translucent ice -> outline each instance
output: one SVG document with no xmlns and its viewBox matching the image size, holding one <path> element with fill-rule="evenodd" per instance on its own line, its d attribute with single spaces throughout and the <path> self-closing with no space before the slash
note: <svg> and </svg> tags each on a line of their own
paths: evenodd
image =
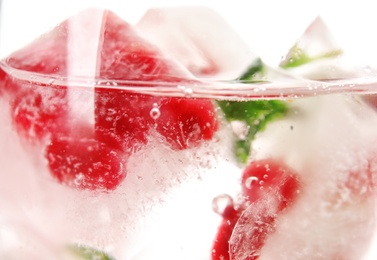
<svg viewBox="0 0 377 260">
<path fill-rule="evenodd" d="M 365 75 L 365 70 L 353 60 L 350 60 L 349 56 L 343 53 L 342 49 L 334 39 L 330 30 L 325 23 L 320 17 L 317 17 L 309 26 L 293 47 L 289 51 L 281 61 L 280 66 L 287 69 L 294 74 L 302 76 L 306 78 L 322 80 L 326 80 L 352 78 Z"/>
<path fill-rule="evenodd" d="M 254 144 L 255 158 L 262 158 L 266 157 L 283 158 L 299 174 L 302 181 L 302 189 L 300 193 L 299 200 L 283 213 L 275 216 L 274 231 L 269 233 L 259 253 L 261 259 L 359 259 L 370 245 L 375 226 L 375 197 L 376 191 L 374 185 L 377 179 L 377 159 L 376 154 L 377 134 L 373 130 L 377 125 L 377 117 L 375 111 L 370 107 L 366 105 L 357 97 L 339 95 L 310 98 L 294 101 L 292 114 L 284 121 L 271 123 L 264 132 L 260 134 Z M 258 214 L 258 207 L 251 205 L 241 218 L 242 225 L 236 226 L 232 239 L 233 243 L 239 242 L 241 236 L 246 241 L 251 241 L 247 238 L 248 230 L 256 228 L 256 218 L 253 214 Z M 233 259 L 245 259 L 244 256 L 249 254 L 247 247 Z"/>
<path fill-rule="evenodd" d="M 214 75 L 218 73 L 225 73 L 230 78 L 239 76 L 241 71 L 252 62 L 255 57 L 247 45 L 222 17 L 214 11 L 204 7 L 197 7 L 177 7 L 153 9 L 149 10 L 139 22 L 137 27 L 142 36 L 148 39 L 162 49 L 164 53 L 169 54 L 185 65 L 190 70 L 197 75 L 203 76 Z"/>
</svg>

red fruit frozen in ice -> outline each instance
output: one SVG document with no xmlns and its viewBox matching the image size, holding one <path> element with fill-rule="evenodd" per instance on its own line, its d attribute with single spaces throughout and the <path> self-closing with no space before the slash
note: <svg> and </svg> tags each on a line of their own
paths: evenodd
<svg viewBox="0 0 377 260">
<path fill-rule="evenodd" d="M 226 20 L 213 10 L 203 6 L 174 7 L 150 9 L 142 18 L 136 26 L 142 36 L 154 43 L 165 52 L 172 56 L 181 62 L 193 73 L 200 76 L 212 76 L 219 73 L 226 74 L 228 78 L 235 78 L 239 76 L 249 64 L 253 61 L 256 56 L 251 52 L 249 47 L 229 24 Z"/>
<path fill-rule="evenodd" d="M 287 209 L 295 200 L 299 192 L 300 185 L 296 173 L 280 161 L 269 159 L 250 162 L 252 163 L 244 170 L 242 178 L 242 187 L 244 199 L 236 209 L 227 211 L 233 213 L 223 216 L 223 221 L 220 226 L 213 246 L 212 259 L 246 259 L 250 260 L 257 259 L 259 252 L 268 236 L 275 231 L 275 219 Z"/>
<path fill-rule="evenodd" d="M 117 91 L 112 93 L 107 92 L 99 97 L 101 101 L 97 106 L 97 132 L 104 140 L 113 140 L 114 147 L 121 149 L 131 148 L 133 150 L 138 149 L 138 146 L 146 143 L 149 135 L 153 131 L 157 132 L 166 142 L 172 149 L 183 149 L 195 146 L 206 140 L 210 140 L 217 129 L 218 123 L 213 105 L 209 100 L 195 99 L 155 97 L 146 95 L 124 93 Z M 139 141 L 132 146 L 127 145 L 134 140 Z M 112 104 L 106 104 L 110 98 Z M 98 109 L 105 110 L 104 115 Z"/>
<path fill-rule="evenodd" d="M 0 96 L 2 96 L 3 95 L 5 91 L 6 81 L 7 76 L 4 70 L 0 67 Z"/>
<path fill-rule="evenodd" d="M 212 260 L 229 260 L 229 241 L 231 237 L 234 227 L 236 224 L 244 209 L 242 207 L 235 210 L 234 205 L 231 205 L 226 208 L 224 212 L 222 221 L 218 229 L 214 243 L 212 249 Z"/>
<path fill-rule="evenodd" d="M 242 214 L 235 225 L 229 243 L 229 259 L 236 260 L 255 260 L 259 258 L 261 250 L 268 236 L 272 234 L 275 230 L 276 217 L 277 219 L 282 212 L 282 211 L 278 209 L 278 204 L 274 201 L 270 201 L 267 199 L 261 199 L 251 204 Z"/>
<path fill-rule="evenodd" d="M 266 196 L 266 194 L 272 194 L 278 201 L 281 208 L 285 208 L 287 204 L 291 202 L 296 197 L 299 190 L 299 184 L 296 173 L 280 161 L 268 159 L 263 160 L 259 160 L 251 162 L 244 171 L 242 177 L 242 189 L 247 201 L 251 203 L 260 200 Z"/>
<path fill-rule="evenodd" d="M 203 140 L 211 139 L 217 128 L 217 121 L 213 104 L 209 99 L 187 99 L 174 97 L 168 98 L 140 94 L 118 89 L 112 89 L 96 88 L 95 109 L 96 132 L 99 139 L 110 143 L 116 148 L 124 150 L 137 150 L 139 146 L 145 144 L 152 131 L 155 131 L 168 141 L 170 146 L 177 149 L 183 149 L 199 143 Z M 168 59 L 155 47 L 140 37 L 131 26 L 121 20 L 113 14 L 109 13 L 106 17 L 104 29 L 104 37 L 101 47 L 100 76 L 102 80 L 125 80 L 138 81 L 138 85 L 154 87 L 172 83 L 179 85 L 192 84 L 194 80 L 187 71 L 176 63 Z M 130 82 L 126 84 L 136 84 Z M 133 146 L 129 146 L 131 142 Z"/>
<path fill-rule="evenodd" d="M 112 89 L 97 88 L 83 90 L 75 86 L 76 77 L 93 82 L 120 80 L 128 86 L 148 85 L 153 87 L 157 84 L 172 83 L 173 88 L 183 84 L 190 84 L 196 82 L 189 72 L 175 61 L 167 59 L 163 53 L 138 35 L 132 27 L 113 13 L 106 10 L 91 9 L 83 12 L 65 21 L 24 48 L 10 55 L 5 61 L 8 67 L 35 73 L 29 80 L 21 80 L 9 75 L 10 80 L 3 81 L 12 98 L 11 114 L 15 128 L 29 139 L 38 140 L 51 138 L 46 154 L 51 172 L 60 181 L 66 184 L 86 189 L 114 189 L 125 175 L 125 161 L 118 157 L 118 152 L 136 151 L 142 145 L 146 143 L 154 131 L 167 140 L 172 148 L 181 149 L 196 145 L 203 140 L 211 139 L 217 128 L 217 120 L 212 102 L 206 99 L 186 99 L 174 97 L 169 98 L 155 97 L 122 90 L 111 83 Z M 89 134 L 83 132 L 79 135 L 73 135 L 71 130 L 80 127 L 81 124 L 94 130 Z M 55 81 L 61 82 L 67 79 L 67 86 L 57 86 Z M 86 177 L 81 180 L 80 172 Z M 45 82 L 32 82 L 39 79 Z M 99 167 L 95 173 L 90 172 Z M 84 147 L 92 147 L 90 151 Z"/>
<path fill-rule="evenodd" d="M 68 135 L 54 135 L 46 148 L 46 156 L 51 174 L 59 182 L 74 188 L 91 190 L 106 191 L 115 189 L 121 182 L 125 178 L 126 174 L 125 164 L 127 160 L 127 156 L 123 153 L 110 147 L 105 143 L 100 142 L 91 136 L 92 129 L 83 129 L 75 129 L 75 133 Z"/>
<path fill-rule="evenodd" d="M 3 90 L 14 96 L 11 111 L 13 122 L 18 132 L 23 134 L 27 139 L 39 139 L 60 129 L 67 123 L 68 104 L 66 87 L 49 87 L 48 84 L 33 82 L 32 74 L 28 76 L 23 72 L 27 76 L 26 80 L 17 79 L 11 75 L 8 75 L 3 83 Z M 67 38 L 69 33 L 66 21 L 53 30 L 43 35 L 25 47 L 13 53 L 5 59 L 5 64 L 10 68 L 28 72 L 59 76 L 67 76 Z"/>
<path fill-rule="evenodd" d="M 65 87 L 61 87 L 47 88 L 46 86 L 32 85 L 28 86 L 23 84 L 12 101 L 11 106 L 11 116 L 16 129 L 17 129 L 18 133 L 32 140 L 39 140 L 47 135 L 63 131 L 67 125 L 67 121 L 68 109 L 66 96 L 67 92 Z"/>
<path fill-rule="evenodd" d="M 244 170 L 242 178 L 242 188 L 244 193 L 245 199 L 251 203 L 249 207 L 243 212 L 234 229 L 229 244 L 231 259 L 246 259 L 250 260 L 257 259 L 266 239 L 275 229 L 275 221 L 296 199 L 299 193 L 300 186 L 297 174 L 282 162 L 276 160 L 266 159 L 251 162 L 251 164 Z"/>
</svg>

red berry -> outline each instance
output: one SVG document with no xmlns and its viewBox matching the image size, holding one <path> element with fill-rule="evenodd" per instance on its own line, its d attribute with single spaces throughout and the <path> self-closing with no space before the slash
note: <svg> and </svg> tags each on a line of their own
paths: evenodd
<svg viewBox="0 0 377 260">
<path fill-rule="evenodd" d="M 89 131 L 82 131 L 75 129 L 76 134 L 66 135 L 57 135 L 53 136 L 46 149 L 46 157 L 48 161 L 48 165 L 52 176 L 60 182 L 71 187 L 82 189 L 105 191 L 115 189 L 122 181 L 126 176 L 126 163 L 128 156 L 121 152 L 110 147 L 105 143 L 103 143 L 91 137 Z"/>
<path fill-rule="evenodd" d="M 212 101 L 205 99 L 166 98 L 148 95 L 138 94 L 118 89 L 113 90 L 96 88 L 96 133 L 99 139 L 110 143 L 117 149 L 125 149 L 138 150 L 138 146 L 146 143 L 152 131 L 156 131 L 167 140 L 171 147 L 178 149 L 183 149 L 198 144 L 202 141 L 211 139 L 217 129 L 217 119 Z M 100 71 L 101 79 L 137 80 L 141 85 L 153 87 L 155 85 L 174 82 L 175 85 L 182 84 L 190 84 L 194 82 L 186 72 L 173 62 L 166 59 L 159 50 L 139 37 L 129 25 L 110 13 L 107 16 L 104 34 L 106 35 L 102 44 Z M 133 147 L 128 146 L 130 142 L 137 145 Z M 133 140 L 137 140 L 136 144 Z"/>
<path fill-rule="evenodd" d="M 229 255 L 231 260 L 256 260 L 260 256 L 260 252 L 268 236 L 275 231 L 275 226 L 276 218 L 281 214 L 281 210 L 279 210 L 276 201 L 271 201 L 268 199 L 262 199 L 251 204 L 242 214 L 235 225 L 229 242 Z"/>
<path fill-rule="evenodd" d="M 45 84 L 33 82 L 33 77 L 29 74 L 30 81 L 17 79 L 9 74 L 4 82 L 4 90 L 8 92 L 13 96 L 12 109 L 11 113 L 13 122 L 18 132 L 28 139 L 35 140 L 39 140 L 49 134 L 53 133 L 67 124 L 68 109 L 67 104 L 67 87 L 52 87 Z M 49 75 L 67 76 L 67 37 L 68 25 L 66 21 L 50 32 L 42 36 L 30 44 L 19 50 L 11 54 L 5 61 L 7 65 L 13 69 Z"/>
<path fill-rule="evenodd" d="M 93 131 L 73 135 L 70 129 L 79 129 L 83 123 L 81 118 L 76 118 L 76 112 L 70 102 L 74 102 L 71 97 L 80 91 L 73 86 L 64 86 L 60 87 L 36 82 L 21 81 L 10 75 L 6 77 L 1 69 L 0 76 L 2 93 L 6 90 L 11 94 L 11 116 L 17 131 L 30 140 L 39 141 L 50 138 L 50 143 L 46 149 L 46 156 L 51 173 L 57 180 L 67 185 L 85 189 L 107 190 L 115 188 L 125 176 L 125 160 L 119 157 L 121 152 L 129 153 L 137 150 L 148 141 L 151 135 L 160 135 L 174 148 L 180 149 L 195 145 L 202 141 L 211 139 L 217 128 L 217 121 L 213 105 L 210 100 L 202 99 L 165 98 L 139 94 L 118 88 L 112 89 L 94 88 L 93 112 L 89 111 L 89 116 L 94 114 L 94 126 L 89 126 Z M 89 10 L 67 20 L 26 47 L 14 53 L 4 61 L 12 68 L 64 79 L 76 76 L 107 80 L 122 80 L 123 84 L 131 86 L 144 85 L 152 86 L 167 82 L 173 83 L 174 87 L 181 83 L 189 84 L 194 82 L 189 73 L 178 64 L 168 59 L 155 47 L 140 37 L 130 25 L 108 10 L 99 15 L 98 10 Z M 98 48 L 94 53 L 97 58 L 96 71 L 71 65 L 80 51 L 86 53 L 86 42 L 99 42 Z M 91 26 L 93 19 L 103 18 L 100 34 L 96 33 Z M 73 31 L 71 24 L 82 25 L 81 40 L 76 41 L 76 27 Z"/>
<path fill-rule="evenodd" d="M 299 192 L 300 185 L 296 173 L 281 162 L 269 159 L 252 162 L 244 171 L 242 177 L 242 188 L 244 200 L 237 206 L 237 210 L 231 211 L 231 214 L 226 214 L 230 217 L 225 216 L 217 234 L 212 255 L 212 260 L 231 259 L 253 260 L 257 259 L 264 244 L 266 239 L 275 229 L 275 219 L 294 202 Z M 215 255 L 214 252 L 220 252 Z"/>
<path fill-rule="evenodd" d="M 6 92 L 7 82 L 6 84 L 7 76 L 7 75 L 4 70 L 0 67 L 0 96 L 4 95 L 4 93 Z"/>
<path fill-rule="evenodd" d="M 247 201 L 251 203 L 263 199 L 267 194 L 271 194 L 278 200 L 280 209 L 284 208 L 295 199 L 299 190 L 299 182 L 297 178 L 297 174 L 283 163 L 279 161 L 269 159 L 253 161 L 244 171 L 242 177 L 242 189 Z"/>
<path fill-rule="evenodd" d="M 231 237 L 234 228 L 236 224 L 244 209 L 245 208 L 235 209 L 233 205 L 232 205 L 227 207 L 223 215 L 223 219 L 219 227 L 214 244 L 212 248 L 212 260 L 230 260 L 229 251 L 229 241 Z"/>
<path fill-rule="evenodd" d="M 210 140 L 213 136 L 218 126 L 216 115 L 212 103 L 208 100 L 178 98 L 169 98 L 171 99 L 166 99 L 159 103 L 160 116 L 152 123 L 156 123 L 156 130 L 167 139 L 172 148 L 177 149 L 183 149 L 195 146 L 206 140 Z"/>
<path fill-rule="evenodd" d="M 66 96 L 67 92 L 66 87 L 51 87 L 36 85 L 32 85 L 28 86 L 24 84 L 17 93 L 11 103 L 11 117 L 16 128 L 19 134 L 31 140 L 39 140 L 48 135 L 55 134 L 64 131 L 67 125 L 68 117 L 68 109 Z"/>
</svg>

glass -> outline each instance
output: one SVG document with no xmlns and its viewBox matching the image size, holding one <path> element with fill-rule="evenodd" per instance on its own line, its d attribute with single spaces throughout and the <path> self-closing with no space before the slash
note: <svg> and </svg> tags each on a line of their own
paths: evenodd
<svg viewBox="0 0 377 260">
<path fill-rule="evenodd" d="M 374 38 L 367 33 L 373 28 L 370 3 L 366 2 L 361 11 L 355 3 L 342 4 L 356 14 L 361 13 L 357 21 L 348 21 L 349 14 L 342 12 L 335 18 L 332 14 L 340 8 L 337 4 L 263 1 L 254 5 L 254 11 L 246 4 L 199 2 L 205 6 L 177 5 L 170 1 L 132 3 L 116 1 L 81 1 L 71 5 L 61 1 L 51 2 L 39 0 L 28 3 L 20 1 L 1 1 L 0 40 L 0 259 L 118 259 L 122 260 L 169 259 L 235 260 L 270 259 L 375 259 L 377 255 L 376 227 L 377 137 L 377 106 Z M 260 22 L 275 19 L 275 24 Z M 333 38 L 344 44 L 341 48 Z"/>
</svg>

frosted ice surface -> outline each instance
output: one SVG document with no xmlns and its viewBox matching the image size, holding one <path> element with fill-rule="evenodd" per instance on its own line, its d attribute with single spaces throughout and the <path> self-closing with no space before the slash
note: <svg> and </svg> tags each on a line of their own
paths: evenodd
<svg viewBox="0 0 377 260">
<path fill-rule="evenodd" d="M 5 226 L 10 227 L 14 225 L 21 236 L 26 235 L 36 243 L 31 246 L 45 246 L 42 251 L 49 255 L 50 246 L 68 243 L 72 239 L 83 244 L 104 249 L 120 259 L 147 259 L 142 257 L 149 254 L 157 259 L 168 259 L 167 254 L 171 255 L 171 259 L 183 259 L 181 255 L 187 255 L 188 259 L 199 259 L 203 255 L 208 256 L 212 241 L 222 217 L 213 212 L 211 207 L 212 199 L 221 193 L 226 192 L 232 196 L 237 193 L 234 189 L 238 180 L 240 169 L 234 166 L 233 155 L 230 150 L 223 149 L 233 141 L 223 137 L 229 136 L 228 128 L 219 132 L 220 137 L 199 147 L 182 151 L 173 151 L 161 144 L 158 138 L 154 139 L 142 150 L 132 156 L 128 166 L 128 175 L 122 184 L 114 192 L 101 194 L 86 191 L 77 191 L 59 184 L 52 179 L 44 165 L 43 154 L 40 150 L 34 151 L 35 158 L 19 143 L 19 139 L 10 127 L 1 127 L 0 132 L 1 143 L 8 146 L 9 150 L 1 158 L 2 166 L 0 188 L 0 213 Z M 1 109 L 1 126 L 10 126 L 9 117 L 6 113 L 8 109 Z M 29 248 L 15 254 L 16 259 L 22 257 L 24 252 L 29 253 Z M 17 245 L 23 242 L 16 235 Z M 13 245 L 7 244 L 9 251 Z M 45 238 L 49 243 L 42 243 Z M 181 237 L 182 232 L 188 235 Z M 196 214 L 202 211 L 204 215 Z M 168 253 L 165 248 L 171 248 Z M 228 183 L 235 182 L 234 186 Z M 1 239 L 5 239 L 3 233 Z M 182 237 L 182 241 L 176 238 Z"/>
<path fill-rule="evenodd" d="M 205 7 L 197 7 L 177 7 L 153 9 L 149 10 L 139 22 L 136 26 L 141 35 L 155 44 L 166 54 L 172 56 L 177 60 L 182 63 L 191 71 L 195 74 L 203 76 L 219 73 L 226 75 L 226 79 L 238 77 L 243 70 L 257 57 L 251 52 L 248 46 L 226 21 L 216 12 Z"/>
<path fill-rule="evenodd" d="M 366 73 L 363 67 L 367 64 L 358 64 L 347 55 L 333 37 L 331 31 L 320 17 L 317 17 L 309 26 L 293 47 L 289 51 L 282 60 L 280 64 L 281 67 L 289 66 L 296 62 L 307 60 L 307 63 L 288 69 L 293 73 L 311 79 L 340 79 L 364 76 Z"/>
<path fill-rule="evenodd" d="M 285 121 L 271 123 L 264 132 L 260 133 L 255 143 L 254 148 L 256 158 L 272 157 L 283 158 L 300 176 L 302 183 L 302 189 L 298 201 L 291 206 L 284 214 L 277 217 L 276 224 L 276 231 L 268 237 L 262 250 L 260 259 L 331 259 L 338 257 L 345 259 L 359 259 L 369 247 L 376 228 L 375 217 L 376 202 L 369 182 L 376 183 L 377 175 L 377 134 L 375 130 L 377 126 L 377 116 L 375 111 L 370 107 L 364 104 L 355 96 L 334 95 L 298 100 L 292 102 L 294 110 Z"/>
<path fill-rule="evenodd" d="M 291 51 L 286 55 L 284 60 L 282 60 L 281 65 L 287 64 L 291 58 L 296 58 L 300 55 L 305 54 L 310 57 L 314 57 L 328 53 L 336 51 L 341 50 L 340 46 L 337 43 L 333 38 L 332 34 L 330 30 L 322 19 L 321 17 L 317 17 L 308 27 L 300 38 L 296 41 L 296 49 L 291 49 Z"/>
<path fill-rule="evenodd" d="M 130 175 L 126 179 L 124 185 L 124 192 L 129 194 L 132 199 L 130 208 L 139 209 L 139 215 L 148 214 L 154 219 L 148 219 L 151 223 L 141 240 L 143 246 L 138 253 L 132 259 L 136 260 L 149 259 L 190 259 L 207 260 L 210 256 L 210 251 L 221 217 L 214 212 L 211 207 L 213 198 L 225 192 L 233 196 L 237 193 L 235 189 L 239 177 L 240 169 L 234 165 L 233 156 L 230 149 L 224 149 L 224 146 L 229 145 L 229 139 L 225 138 L 225 134 L 229 135 L 228 129 L 219 132 L 221 137 L 217 141 L 206 144 L 199 148 L 182 151 L 170 151 L 155 143 L 148 146 L 135 157 L 131 158 L 132 162 Z M 124 249 L 126 251 L 128 246 L 126 242 Z M 145 208 L 143 207 L 152 207 L 152 209 Z"/>
</svg>

